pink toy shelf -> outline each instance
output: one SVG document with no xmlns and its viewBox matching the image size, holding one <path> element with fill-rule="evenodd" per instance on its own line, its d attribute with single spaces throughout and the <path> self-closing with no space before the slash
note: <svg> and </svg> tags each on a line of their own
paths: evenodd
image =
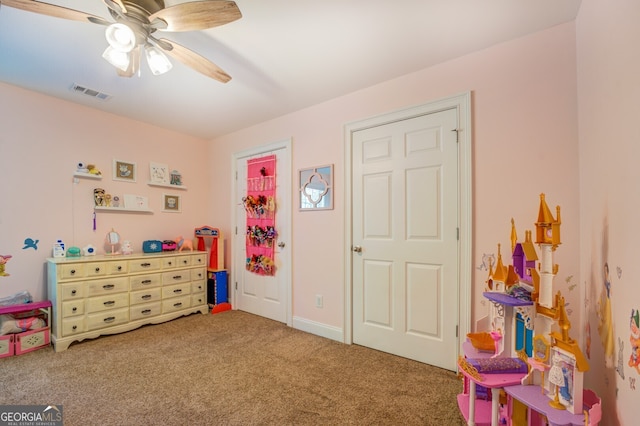
<svg viewBox="0 0 640 426">
<path fill-rule="evenodd" d="M 541 392 L 539 386 L 523 385 L 506 386 L 504 389 L 509 398 L 508 406 L 510 415 L 512 413 L 514 400 L 521 401 L 527 408 L 527 424 L 533 426 L 539 426 L 548 424 L 554 426 L 570 426 L 597 425 L 601 419 L 601 402 L 599 397 L 592 391 L 588 389 L 583 389 L 583 410 L 581 414 L 574 414 L 567 410 L 558 410 L 549 406 L 549 397 Z M 510 422 L 509 425 L 516 425 L 516 422 Z"/>
<path fill-rule="evenodd" d="M 29 330 L 19 333 L 9 334 L 0 336 L 0 358 L 16 355 L 20 355 L 49 345 L 50 341 L 50 333 L 51 301 L 45 301 L 0 307 L 0 315 L 9 314 L 19 318 L 23 318 L 33 316 L 40 316 L 45 322 L 45 326 L 37 329 Z"/>
</svg>

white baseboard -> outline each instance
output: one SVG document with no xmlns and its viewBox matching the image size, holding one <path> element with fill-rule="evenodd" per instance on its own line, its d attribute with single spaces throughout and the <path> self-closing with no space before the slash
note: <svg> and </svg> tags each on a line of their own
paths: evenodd
<svg viewBox="0 0 640 426">
<path fill-rule="evenodd" d="M 320 323 L 306 319 L 297 317 L 293 317 L 293 328 L 316 335 L 340 342 L 344 342 L 344 334 L 341 328 Z"/>
</svg>

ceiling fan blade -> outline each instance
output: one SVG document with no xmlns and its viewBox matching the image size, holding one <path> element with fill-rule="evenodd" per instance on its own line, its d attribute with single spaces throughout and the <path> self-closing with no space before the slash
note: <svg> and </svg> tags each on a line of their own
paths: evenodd
<svg viewBox="0 0 640 426">
<path fill-rule="evenodd" d="M 231 80 L 230 76 L 220 68 L 202 56 L 187 48 L 167 39 L 159 39 L 157 44 L 171 56 L 177 60 L 185 64 L 204 75 L 219 81 L 225 83 Z"/>
<path fill-rule="evenodd" d="M 153 26 L 155 21 L 158 19 L 166 23 L 166 28 L 162 25 L 157 25 L 158 29 L 169 31 L 183 31 L 202 30 L 222 25 L 237 20 L 243 16 L 234 1 L 209 0 L 207 1 L 196 1 L 179 4 L 165 8 L 149 16 L 149 20 Z"/>
<path fill-rule="evenodd" d="M 103 3 L 110 9 L 114 11 L 119 15 L 126 14 L 127 10 L 122 0 L 103 0 Z"/>
<path fill-rule="evenodd" d="M 72 9 L 33 0 L 0 0 L 0 4 L 6 6 L 40 14 L 66 19 L 99 24 L 104 25 L 109 25 L 109 22 L 97 16 Z"/>
<path fill-rule="evenodd" d="M 117 74 L 122 77 L 131 77 L 137 74 L 140 68 L 141 45 L 139 45 L 130 52 L 131 57 L 130 62 L 128 68 L 124 71 L 116 67 Z"/>
</svg>

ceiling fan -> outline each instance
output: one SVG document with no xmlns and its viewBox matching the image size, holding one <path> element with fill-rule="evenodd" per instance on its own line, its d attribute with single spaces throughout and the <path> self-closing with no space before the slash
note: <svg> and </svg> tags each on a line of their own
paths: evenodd
<svg viewBox="0 0 640 426">
<path fill-rule="evenodd" d="M 0 0 L 1 5 L 50 16 L 66 19 L 93 23 L 107 26 L 105 34 L 109 45 L 103 54 L 104 58 L 113 65 L 121 76 L 130 77 L 138 73 L 143 49 L 150 68 L 154 74 L 161 74 L 171 69 L 172 65 L 164 53 L 209 77 L 224 83 L 232 78 L 215 64 L 197 53 L 173 41 L 155 37 L 156 31 L 178 32 L 202 30 L 226 24 L 241 18 L 242 14 L 234 1 L 214 0 L 191 1 L 166 7 L 163 0 L 102 0 L 107 7 L 114 22 L 110 22 L 100 17 L 80 11 L 34 0 Z"/>
</svg>

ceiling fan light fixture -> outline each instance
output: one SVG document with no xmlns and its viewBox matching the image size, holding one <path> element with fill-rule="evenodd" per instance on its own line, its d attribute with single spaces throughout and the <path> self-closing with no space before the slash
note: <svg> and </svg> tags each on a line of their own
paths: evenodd
<svg viewBox="0 0 640 426">
<path fill-rule="evenodd" d="M 158 75 L 163 74 L 169 71 L 172 67 L 172 63 L 167 57 L 157 46 L 147 45 L 145 49 L 145 53 L 149 67 L 154 75 Z"/>
<path fill-rule="evenodd" d="M 123 52 L 130 52 L 136 45 L 136 36 L 133 30 L 127 25 L 120 23 L 115 23 L 110 25 L 106 28 L 105 35 L 108 42 L 113 49 Z"/>
<path fill-rule="evenodd" d="M 102 55 L 104 59 L 108 61 L 112 65 L 117 68 L 123 71 L 127 70 L 130 64 L 131 58 L 129 53 L 120 51 L 115 49 L 109 45 Z"/>
</svg>

